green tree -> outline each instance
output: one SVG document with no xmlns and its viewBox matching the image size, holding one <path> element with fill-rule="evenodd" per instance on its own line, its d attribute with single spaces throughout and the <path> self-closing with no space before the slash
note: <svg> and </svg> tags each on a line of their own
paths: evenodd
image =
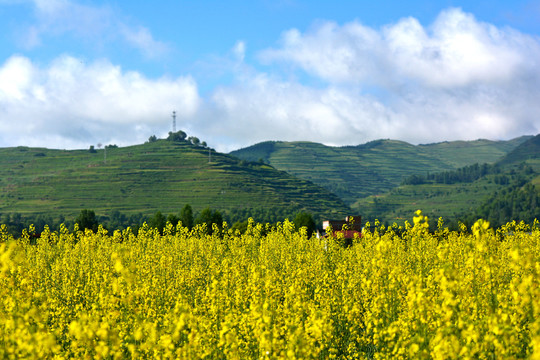
<svg viewBox="0 0 540 360">
<path fill-rule="evenodd" d="M 167 139 L 167 140 L 171 141 L 175 141 L 178 142 L 183 141 L 186 139 L 187 135 L 184 131 L 180 130 L 179 131 L 172 133 L 174 132 L 169 132 Z"/>
<path fill-rule="evenodd" d="M 121 229 L 127 226 L 127 217 L 126 215 L 121 213 L 117 210 L 113 210 L 110 215 L 109 223 L 107 228 L 110 230 L 114 230 Z"/>
<path fill-rule="evenodd" d="M 1 224 L 9 225 L 11 221 L 11 217 L 9 213 L 4 213 L 6 214 L 2 214 L 1 218 L 0 223 Z"/>
<path fill-rule="evenodd" d="M 151 143 L 157 141 L 157 137 L 154 135 L 153 135 L 149 137 L 148 142 Z"/>
<path fill-rule="evenodd" d="M 248 225 L 248 220 L 243 220 L 245 221 L 238 221 L 233 224 L 231 228 L 231 230 L 235 231 L 237 230 L 242 234 L 244 234 L 246 232 Z"/>
<path fill-rule="evenodd" d="M 294 222 L 296 229 L 298 230 L 303 227 L 307 227 L 307 233 L 308 237 L 312 237 L 311 236 L 316 229 L 316 225 L 314 220 L 311 214 L 306 212 L 300 212 L 296 214 L 296 215 L 293 222 Z"/>
<path fill-rule="evenodd" d="M 99 225 L 94 211 L 93 210 L 83 209 L 78 216 L 75 221 L 78 225 L 79 229 L 83 230 L 88 229 L 89 229 L 95 232 L 97 231 Z"/>
<path fill-rule="evenodd" d="M 180 219 L 177 215 L 173 214 L 169 214 L 167 217 L 167 222 L 169 222 L 175 227 L 178 223 Z"/>
<path fill-rule="evenodd" d="M 200 140 L 196 137 L 193 136 L 188 138 L 188 142 L 189 140 L 193 145 L 198 146 L 200 145 Z"/>
<path fill-rule="evenodd" d="M 166 217 L 159 211 L 158 210 L 150 220 L 149 222 L 149 226 L 157 229 L 162 233 L 167 221 Z"/>
<path fill-rule="evenodd" d="M 212 234 L 213 230 L 212 228 L 212 224 L 217 224 L 221 228 L 223 221 L 222 215 L 218 210 L 213 211 L 208 207 L 201 211 L 201 212 L 197 217 L 195 221 L 196 224 L 206 224 L 208 233 Z"/>
<path fill-rule="evenodd" d="M 193 210 L 192 207 L 188 204 L 186 204 L 182 209 L 180 213 L 179 221 L 181 221 L 183 226 L 188 228 L 189 229 L 193 228 L 194 220 Z"/>
</svg>

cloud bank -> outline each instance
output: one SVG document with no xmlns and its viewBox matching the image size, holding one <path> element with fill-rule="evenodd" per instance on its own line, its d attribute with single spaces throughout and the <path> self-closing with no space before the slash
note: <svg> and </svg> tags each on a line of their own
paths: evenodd
<svg viewBox="0 0 540 360">
<path fill-rule="evenodd" d="M 190 77 L 149 79 L 136 72 L 127 72 L 105 60 L 87 64 L 78 59 L 68 56 L 59 57 L 47 67 L 41 68 L 27 58 L 20 56 L 13 56 L 0 67 L 0 143 L 10 145 L 44 146 L 54 148 L 81 148 L 97 143 L 116 143 L 124 145 L 144 142 L 152 134 L 162 135 L 167 133 L 171 109 L 176 109 L 179 120 L 192 118 L 197 112 L 200 101 L 195 81 Z"/>
<path fill-rule="evenodd" d="M 261 51 L 259 59 L 273 69 L 277 66 L 292 67 L 305 75 L 320 81 L 322 85 L 309 88 L 297 82 L 284 82 L 261 75 L 233 88 L 217 91 L 214 100 L 220 112 L 226 114 L 230 122 L 242 118 L 244 123 L 235 125 L 245 133 L 261 134 L 256 140 L 263 140 L 263 135 L 277 139 L 305 139 L 337 145 L 358 143 L 379 138 L 394 138 L 417 143 L 459 139 L 475 139 L 479 138 L 506 139 L 524 134 L 535 134 L 540 132 L 539 104 L 537 100 L 540 93 L 540 42 L 538 38 L 507 28 L 500 28 L 481 22 L 459 9 L 450 9 L 442 12 L 430 26 L 424 28 L 415 18 L 407 18 L 379 29 L 374 29 L 355 22 L 339 25 L 332 22 L 322 22 L 303 33 L 294 29 L 285 32 L 280 40 L 280 47 Z"/>
<path fill-rule="evenodd" d="M 249 63 L 248 44 L 239 40 L 230 51 L 230 58 L 221 59 L 229 68 L 231 84 L 213 87 L 203 96 L 199 94 L 197 80 L 190 76 L 151 79 L 138 72 L 125 71 L 105 59 L 87 64 L 74 57 L 62 55 L 46 66 L 37 64 L 27 57 L 15 55 L 0 65 L 0 146 L 27 145 L 67 148 L 84 147 L 97 142 L 124 145 L 143 142 L 152 134 L 163 135 L 170 129 L 170 112 L 177 110 L 178 126 L 223 152 L 267 140 L 307 140 L 333 145 L 357 144 L 380 138 L 391 138 L 417 143 L 462 139 L 509 139 L 516 136 L 540 133 L 540 39 L 513 29 L 484 23 L 459 9 L 449 9 L 441 12 L 431 25 L 425 26 L 413 18 L 406 18 L 380 28 L 372 28 L 355 21 L 341 25 L 330 21 L 320 21 L 304 32 L 297 29 L 285 30 L 276 46 L 257 52 L 256 63 Z M 147 55 L 159 53 L 160 45 L 145 28 L 116 27 L 125 41 L 143 49 L 153 49 Z M 61 16 L 65 1 L 42 2 L 35 0 L 45 19 Z"/>
</svg>

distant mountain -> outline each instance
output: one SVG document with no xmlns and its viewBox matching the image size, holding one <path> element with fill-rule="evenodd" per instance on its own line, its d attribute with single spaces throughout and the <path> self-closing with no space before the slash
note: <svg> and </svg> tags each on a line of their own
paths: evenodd
<svg viewBox="0 0 540 360">
<path fill-rule="evenodd" d="M 185 204 L 189 204 L 197 211 L 209 207 L 231 214 L 251 214 L 255 212 L 269 216 L 291 216 L 297 211 L 304 210 L 324 217 L 343 217 L 350 209 L 335 195 L 321 187 L 264 164 L 248 162 L 183 141 L 177 142 L 159 140 L 154 142 L 128 147 L 111 147 L 92 152 L 85 150 L 56 150 L 22 147 L 0 149 L 0 215 L 17 213 L 26 216 L 45 214 L 57 216 L 74 217 L 83 209 L 91 209 L 102 217 L 117 211 L 127 214 L 142 213 L 150 216 L 157 211 L 164 213 L 178 213 Z"/>
<path fill-rule="evenodd" d="M 343 199 L 348 204 L 352 204 L 360 199 L 379 194 L 383 194 L 399 186 L 404 179 L 412 175 L 454 170 L 458 168 L 476 163 L 494 163 L 521 144 L 531 138 L 531 136 L 525 136 L 508 141 L 494 141 L 486 140 L 445 142 L 425 145 L 412 145 L 405 142 L 393 140 L 379 140 L 356 146 L 332 147 L 310 142 L 264 142 L 229 153 L 241 159 L 265 162 L 280 170 L 286 171 L 300 178 L 311 181 L 331 191 Z"/>
</svg>

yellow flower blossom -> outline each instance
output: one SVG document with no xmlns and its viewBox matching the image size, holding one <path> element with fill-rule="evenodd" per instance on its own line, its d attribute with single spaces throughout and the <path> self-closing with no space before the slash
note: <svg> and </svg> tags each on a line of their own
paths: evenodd
<svg viewBox="0 0 540 360">
<path fill-rule="evenodd" d="M 95 233 L 77 229 L 73 234 L 64 227 L 57 232 L 46 230 L 35 245 L 10 237 L 5 226 L 0 226 L 0 358 L 26 359 L 45 358 L 122 359 L 126 358 L 239 359 L 343 359 L 347 358 L 408 359 L 540 358 L 540 230 L 519 222 L 510 223 L 497 230 L 491 229 L 488 222 L 478 220 L 469 231 L 463 224 L 457 233 L 444 228 L 440 218 L 435 233 L 429 232 L 429 219 L 418 210 L 412 220 L 399 230 L 397 225 L 386 227 L 378 223 L 372 231 L 365 229 L 362 239 L 347 249 L 337 243 L 307 239 L 305 232 L 297 232 L 289 220 L 272 227 L 249 221 L 247 233 L 241 234 L 227 230 L 210 236 L 200 229 L 167 226 L 163 235 L 145 225 L 136 234 L 130 229 L 108 233 L 102 228 Z"/>
</svg>

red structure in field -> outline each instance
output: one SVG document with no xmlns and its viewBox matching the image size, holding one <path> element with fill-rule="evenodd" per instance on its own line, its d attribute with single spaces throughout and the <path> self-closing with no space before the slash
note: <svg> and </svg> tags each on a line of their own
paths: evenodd
<svg viewBox="0 0 540 360">
<path fill-rule="evenodd" d="M 327 229 L 332 228 L 332 236 L 338 236 L 338 234 L 342 235 L 345 240 L 345 245 L 348 246 L 352 245 L 352 240 L 356 237 L 362 237 L 362 233 L 361 216 L 357 215 L 358 216 L 348 216 L 343 220 L 329 220 L 323 221 L 323 236 L 325 237 L 329 235 Z M 318 235 L 320 234 L 318 231 Z"/>
</svg>

